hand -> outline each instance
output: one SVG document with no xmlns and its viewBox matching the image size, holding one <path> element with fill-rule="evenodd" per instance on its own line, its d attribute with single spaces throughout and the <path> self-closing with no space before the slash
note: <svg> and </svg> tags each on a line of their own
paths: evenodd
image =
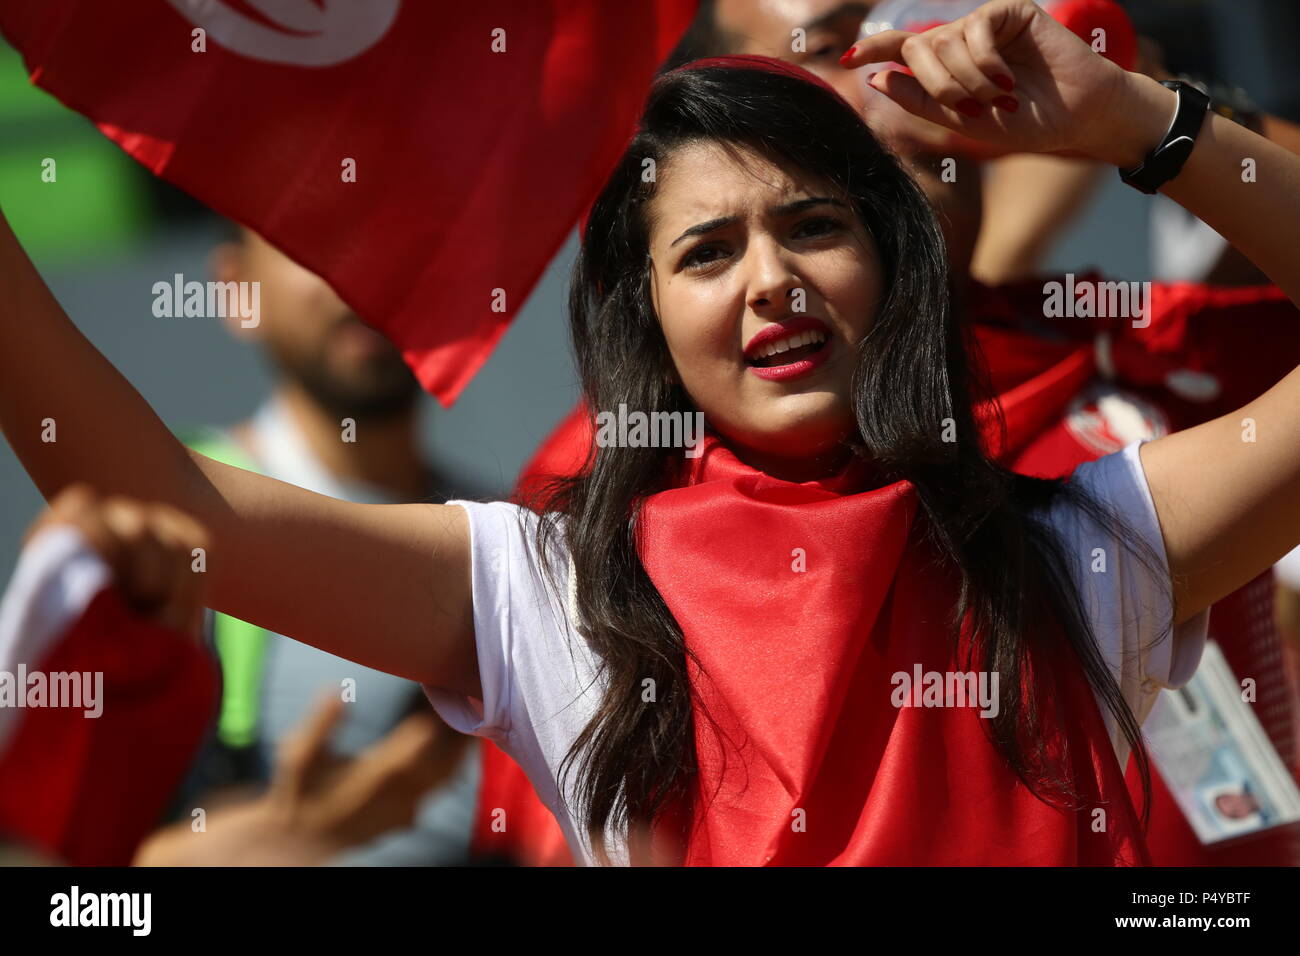
<svg viewBox="0 0 1300 956">
<path fill-rule="evenodd" d="M 25 533 L 24 544 L 45 528 L 62 524 L 77 528 L 112 571 L 113 581 L 125 600 L 138 613 L 198 638 L 202 621 L 206 576 L 192 570 L 193 548 L 209 548 L 208 534 L 194 519 L 166 505 L 148 504 L 121 497 L 100 498 L 88 485 L 74 484 L 61 491 Z"/>
<path fill-rule="evenodd" d="M 870 85 L 916 115 L 964 135 L 1009 150 L 1037 152 L 1071 152 L 1124 166 L 1137 164 L 1159 141 L 1173 116 L 1176 96 L 1150 79 L 1131 74 L 1092 51 L 1090 47 L 1030 0 L 993 0 L 964 17 L 921 34 L 890 30 L 860 40 L 843 62 L 850 67 L 893 61 L 904 63 L 915 76 L 887 69 L 872 76 Z"/>
<path fill-rule="evenodd" d="M 421 799 L 452 776 L 470 739 L 449 729 L 430 712 L 413 714 L 355 758 L 342 758 L 330 750 L 329 741 L 347 706 L 335 691 L 325 695 L 281 743 L 271 783 L 266 793 L 210 807 L 205 830 L 196 833 L 186 821 L 160 829 L 140 846 L 134 866 L 323 866 L 345 849 L 367 843 L 382 834 L 412 825 Z"/>
<path fill-rule="evenodd" d="M 382 739 L 354 758 L 341 758 L 329 749 L 329 741 L 347 706 L 336 692 L 328 693 L 281 743 L 271 784 L 265 799 L 268 815 L 284 829 L 332 853 L 367 841 L 389 831 L 411 825 L 420 802 L 429 791 L 447 780 L 454 771 L 469 738 L 451 731 L 430 712 L 410 715 Z"/>
</svg>

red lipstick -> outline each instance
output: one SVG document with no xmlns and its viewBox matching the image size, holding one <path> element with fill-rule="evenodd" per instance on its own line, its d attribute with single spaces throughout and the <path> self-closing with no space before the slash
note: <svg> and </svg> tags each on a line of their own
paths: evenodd
<svg viewBox="0 0 1300 956">
<path fill-rule="evenodd" d="M 808 331 L 817 331 L 825 335 L 825 343 L 816 351 L 800 359 L 782 365 L 762 366 L 748 365 L 748 369 L 758 377 L 771 381 L 783 381 L 799 377 L 810 372 L 825 362 L 829 356 L 833 345 L 833 338 L 830 327 L 822 320 L 812 315 L 793 315 L 766 326 L 753 336 L 745 346 L 743 353 L 746 360 L 752 361 L 757 353 L 774 341 Z"/>
</svg>

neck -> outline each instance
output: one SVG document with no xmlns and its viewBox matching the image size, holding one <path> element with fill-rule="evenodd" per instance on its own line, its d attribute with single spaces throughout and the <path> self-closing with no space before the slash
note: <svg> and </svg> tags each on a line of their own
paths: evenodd
<svg viewBox="0 0 1300 956">
<path fill-rule="evenodd" d="M 729 443 L 728 447 L 743 463 L 772 477 L 782 480 L 797 483 L 827 479 L 841 473 L 853 456 L 853 450 L 844 444 L 836 445 L 823 454 L 793 458 L 779 456 Z"/>
<path fill-rule="evenodd" d="M 413 401 L 408 409 L 383 420 L 358 420 L 355 427 L 355 441 L 343 441 L 343 425 L 312 399 L 304 390 L 291 382 L 276 388 L 275 397 L 283 403 L 292 422 L 303 436 L 310 450 L 334 477 L 361 481 L 382 488 L 400 500 L 419 500 L 427 494 L 427 469 L 420 456 L 416 432 L 419 406 Z"/>
</svg>

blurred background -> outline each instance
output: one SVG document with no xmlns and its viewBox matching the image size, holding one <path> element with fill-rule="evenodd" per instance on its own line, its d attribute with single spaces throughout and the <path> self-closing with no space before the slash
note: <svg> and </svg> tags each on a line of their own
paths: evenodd
<svg viewBox="0 0 1300 956">
<path fill-rule="evenodd" d="M 87 121 L 29 83 L 19 56 L 0 41 L 0 201 L 14 229 L 69 315 L 175 431 L 199 425 L 225 425 L 247 417 L 268 394 L 270 380 L 260 351 L 235 339 L 217 319 L 156 319 L 151 312 L 153 283 L 181 272 L 188 278 L 209 277 L 208 253 L 226 234 L 222 223 L 191 199 L 151 176 L 111 144 Z M 564 315 L 564 293 L 575 244 L 571 238 L 551 265 L 488 363 L 450 411 L 425 398 L 421 435 L 429 458 L 491 493 L 507 494 L 521 465 L 556 422 L 572 407 L 577 395 Z M 1169 71 L 1208 77 L 1242 88 L 1262 111 L 1300 121 L 1300 74 L 1294 54 L 1300 43 L 1300 4 L 1292 0 L 1131 0 L 1125 4 L 1141 33 L 1160 44 Z M 1109 174 L 1081 217 L 1064 232 L 1043 264 L 1046 272 L 1098 269 L 1114 279 L 1156 279 L 1150 240 L 1150 202 Z M 14 566 L 21 534 L 43 503 L 6 444 L 0 451 L 0 557 L 6 579 Z M 62 173 L 57 188 L 40 182 L 40 159 L 57 152 Z"/>
</svg>

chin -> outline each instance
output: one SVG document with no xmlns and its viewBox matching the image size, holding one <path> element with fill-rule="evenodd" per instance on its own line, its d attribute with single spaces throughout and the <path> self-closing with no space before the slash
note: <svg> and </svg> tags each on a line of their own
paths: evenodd
<svg viewBox="0 0 1300 956">
<path fill-rule="evenodd" d="M 838 451 L 856 431 L 856 425 L 851 416 L 827 410 L 820 414 L 786 414 L 773 419 L 763 420 L 761 429 L 756 422 L 735 437 L 739 443 L 758 452 L 785 458 L 811 458 Z"/>
</svg>

